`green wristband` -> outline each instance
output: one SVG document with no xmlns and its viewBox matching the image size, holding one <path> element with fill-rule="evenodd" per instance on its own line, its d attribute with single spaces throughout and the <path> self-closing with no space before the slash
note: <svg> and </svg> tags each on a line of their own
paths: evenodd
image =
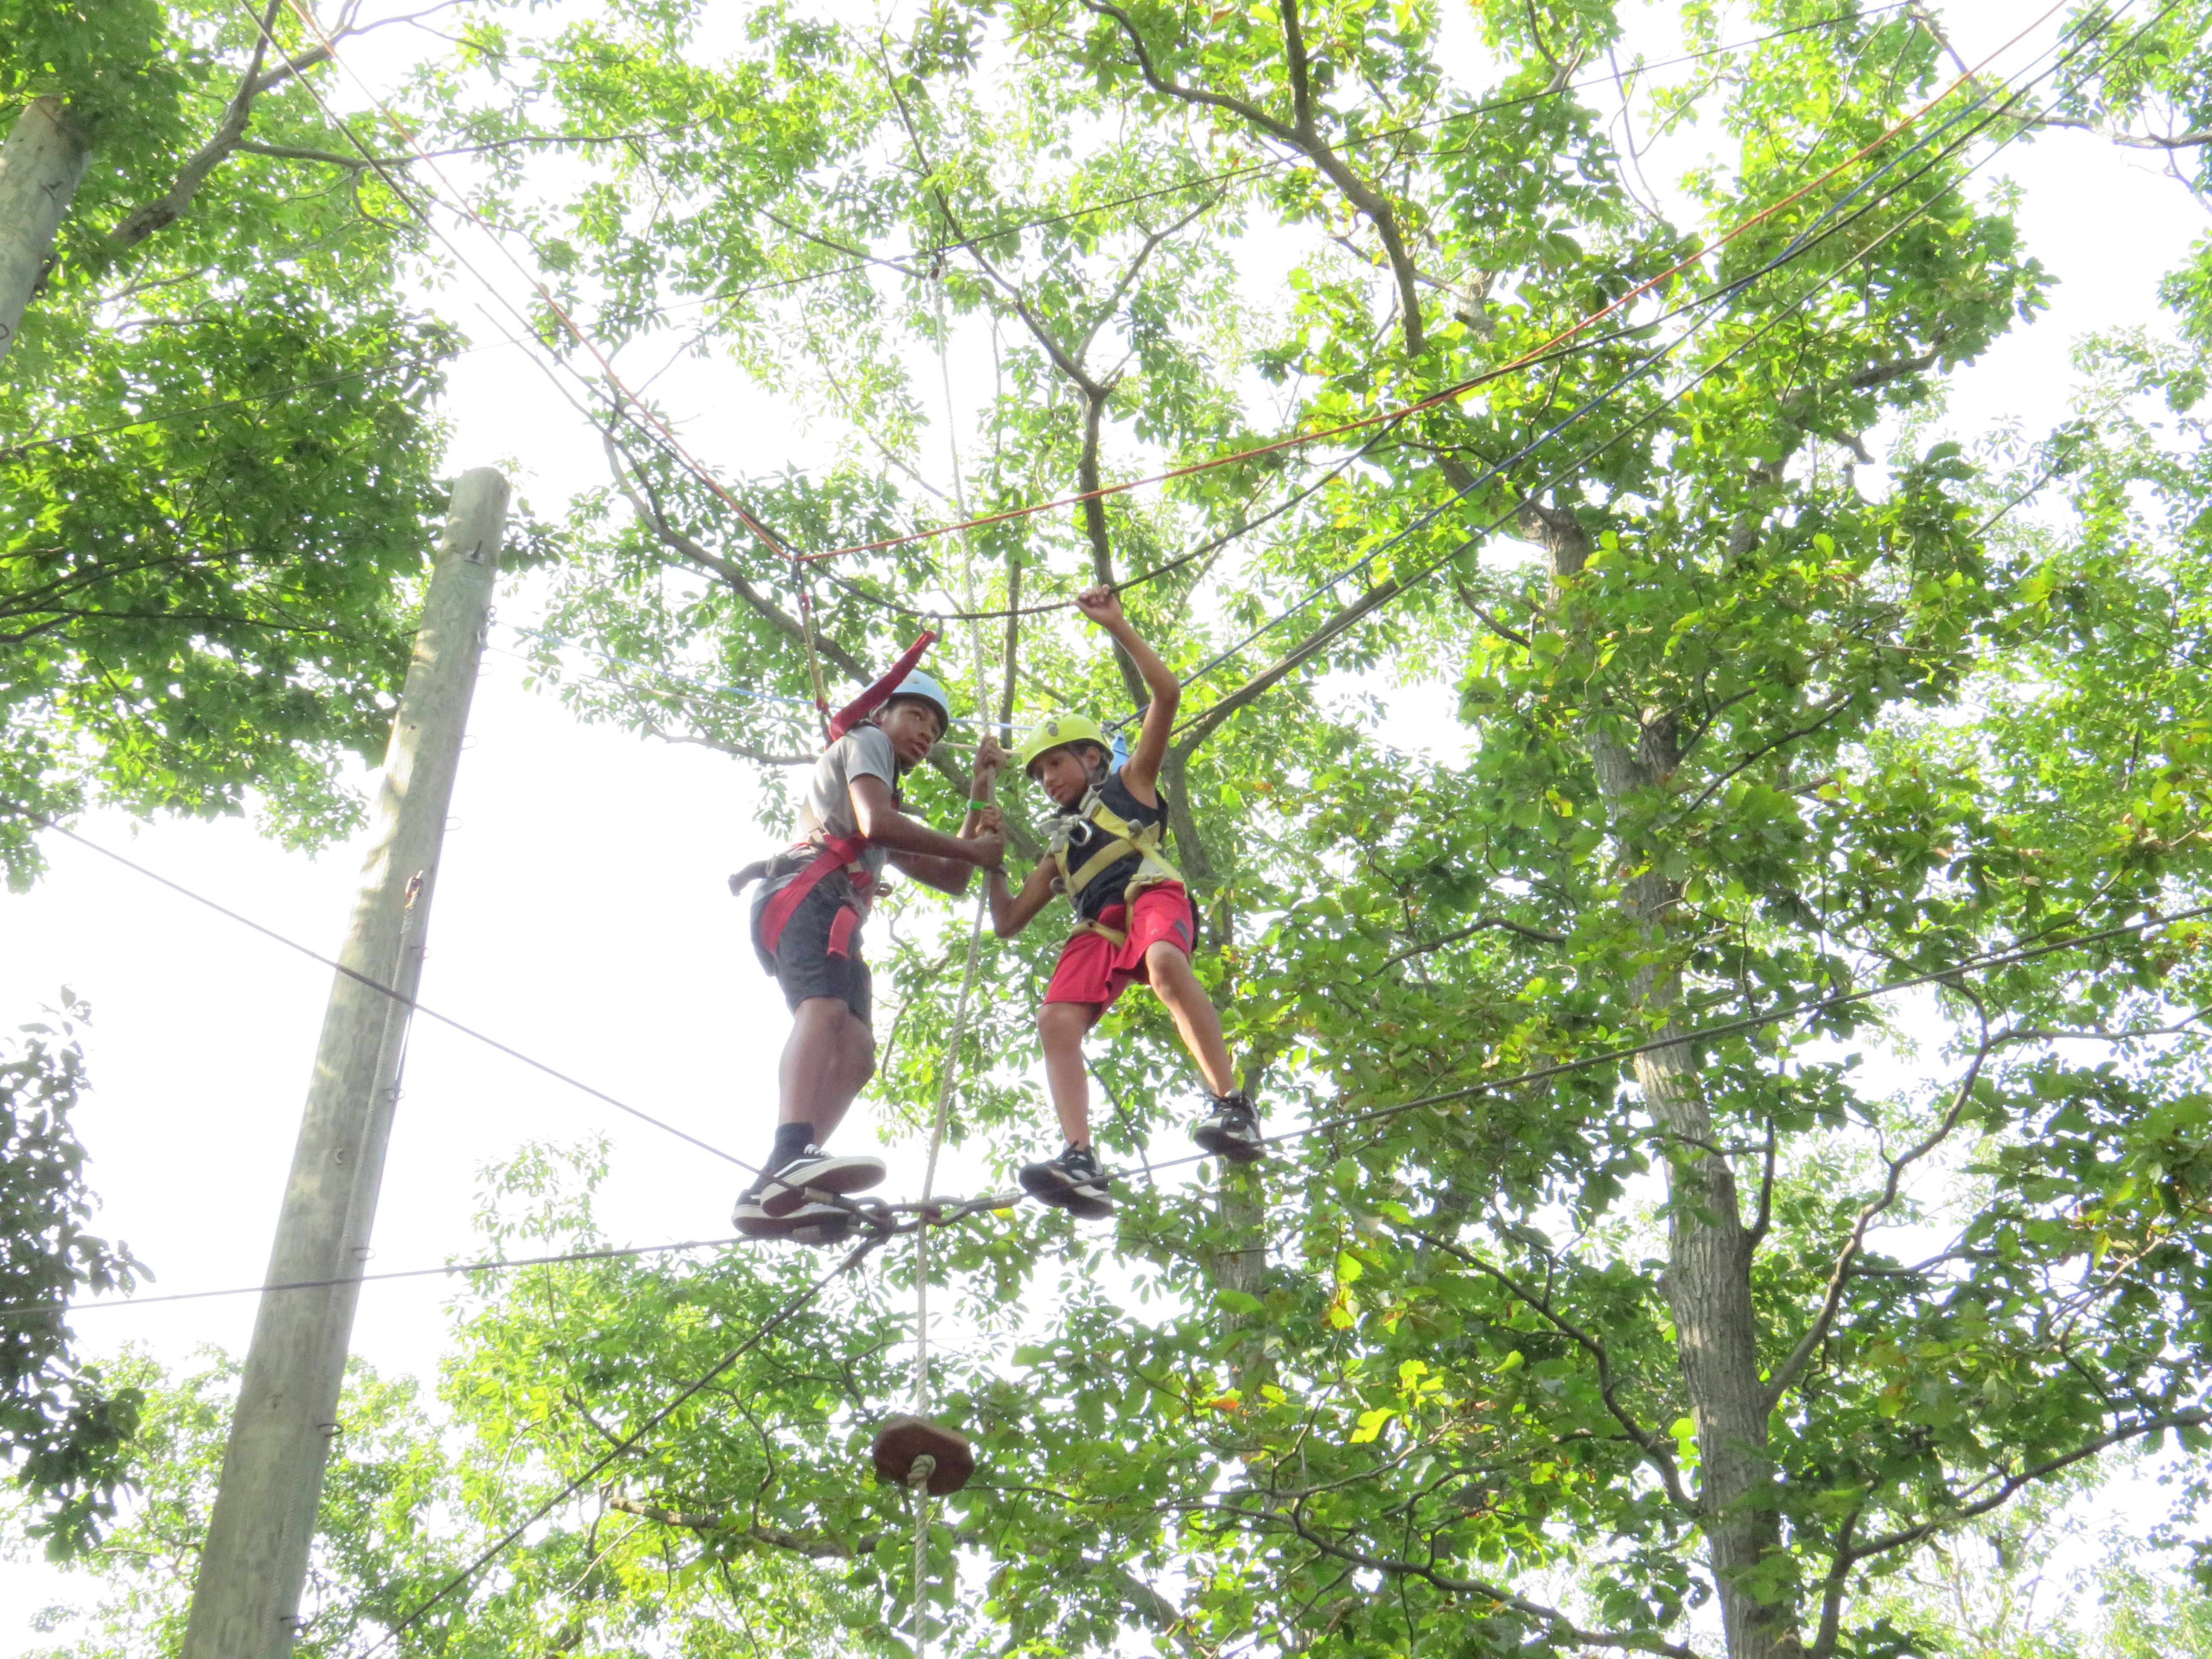
<svg viewBox="0 0 2212 1659">
<path fill-rule="evenodd" d="M 981 811 L 992 809 L 995 803 L 988 799 L 971 799 L 968 804 L 970 810 Z"/>
</svg>

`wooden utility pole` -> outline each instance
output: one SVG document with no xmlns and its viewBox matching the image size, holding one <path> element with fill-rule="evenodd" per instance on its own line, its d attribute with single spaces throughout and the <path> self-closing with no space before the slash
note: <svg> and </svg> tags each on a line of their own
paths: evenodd
<svg viewBox="0 0 2212 1659">
<path fill-rule="evenodd" d="M 14 342 L 33 290 L 46 267 L 62 219 L 89 164 L 93 148 L 88 137 L 70 121 L 59 99 L 46 95 L 33 100 L 22 111 L 0 148 L 0 358 Z"/>
<path fill-rule="evenodd" d="M 266 1282 L 337 1280 L 326 1288 L 264 1292 L 252 1339 L 181 1652 L 182 1659 L 280 1659 L 292 1649 L 342 1380 L 396 1097 L 400 1062 L 466 717 L 483 648 L 510 490 L 498 471 L 479 468 L 456 484 L 387 754 L 374 843 L 329 1002 Z"/>
</svg>

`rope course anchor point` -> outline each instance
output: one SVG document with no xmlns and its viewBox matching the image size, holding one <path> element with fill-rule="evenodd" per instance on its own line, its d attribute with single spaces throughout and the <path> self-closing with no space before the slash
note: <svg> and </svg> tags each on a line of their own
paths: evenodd
<svg viewBox="0 0 2212 1659">
<path fill-rule="evenodd" d="M 872 1443 L 871 1458 L 878 1480 L 887 1485 L 908 1486 L 925 1483 L 929 1495 L 941 1498 L 963 1489 L 972 1477 L 977 1463 L 972 1443 L 959 1432 L 913 1414 L 899 1413 L 888 1419 Z"/>
</svg>

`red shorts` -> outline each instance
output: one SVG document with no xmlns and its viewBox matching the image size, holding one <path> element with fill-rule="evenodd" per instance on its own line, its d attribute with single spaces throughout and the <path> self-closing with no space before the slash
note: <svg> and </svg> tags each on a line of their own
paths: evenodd
<svg viewBox="0 0 2212 1659">
<path fill-rule="evenodd" d="M 1043 1001 L 1103 1006 L 1112 1003 L 1132 981 L 1149 981 L 1144 957 L 1152 944 L 1164 941 L 1188 955 L 1194 951 L 1196 917 L 1184 885 L 1167 881 L 1138 893 L 1131 919 L 1128 905 L 1110 906 L 1097 918 L 1103 926 L 1127 932 L 1124 942 L 1118 946 L 1099 933 L 1087 930 L 1076 933 L 1066 942 Z"/>
</svg>

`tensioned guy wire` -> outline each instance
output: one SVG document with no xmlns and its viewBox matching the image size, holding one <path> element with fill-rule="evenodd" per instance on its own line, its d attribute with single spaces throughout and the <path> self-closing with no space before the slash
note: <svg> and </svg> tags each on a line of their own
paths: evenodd
<svg viewBox="0 0 2212 1659">
<path fill-rule="evenodd" d="M 722 1248 L 748 1241 L 734 1237 L 650 1245 L 607 1248 L 520 1257 L 501 1257 L 425 1267 L 349 1274 L 343 1277 L 256 1284 L 217 1289 L 40 1304 L 0 1305 L 0 1318 L 16 1318 L 46 1314 L 57 1316 L 268 1293 L 331 1288 L 337 1286 L 493 1272 L 552 1265 L 630 1259 L 646 1255 Z"/>
<path fill-rule="evenodd" d="M 756 1166 L 671 1123 L 633 1106 L 594 1086 L 419 1001 L 402 996 L 398 991 L 88 838 L 62 823 L 40 816 L 35 821 L 74 842 L 411 1009 L 415 1014 L 432 1020 L 751 1174 L 762 1174 Z"/>
</svg>

